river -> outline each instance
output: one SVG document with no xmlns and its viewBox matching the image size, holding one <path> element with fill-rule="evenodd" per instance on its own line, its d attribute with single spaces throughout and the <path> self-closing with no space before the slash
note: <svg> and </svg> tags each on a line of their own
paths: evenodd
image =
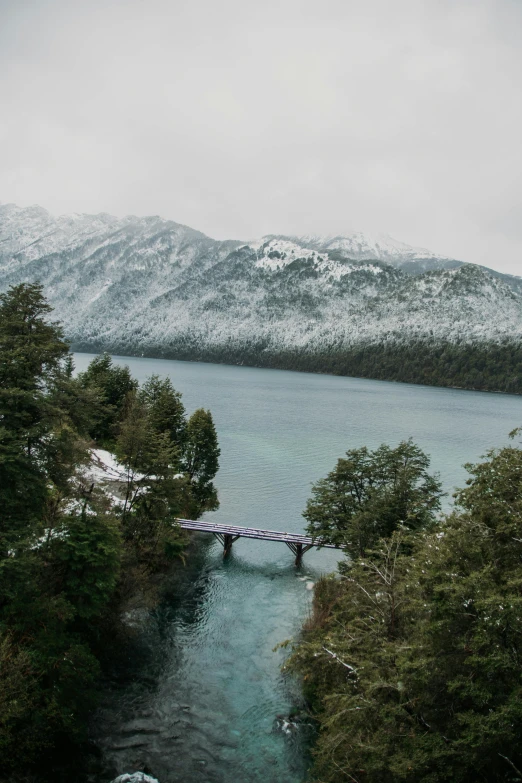
<svg viewBox="0 0 522 783">
<path fill-rule="evenodd" d="M 291 552 L 282 544 L 241 539 L 234 544 L 231 557 L 224 562 L 220 545 L 210 537 L 201 535 L 185 568 L 180 568 L 162 606 L 148 619 L 128 651 L 127 675 L 111 684 L 92 731 L 103 755 L 104 778 L 144 768 L 165 783 L 302 783 L 309 762 L 303 730 L 285 727 L 281 719 L 301 702 L 297 685 L 280 671 L 286 652 L 274 647 L 297 633 L 309 609 L 313 583 L 321 573 L 334 570 L 338 553 L 325 550 L 306 553 L 302 566 L 295 569 Z M 452 489 L 465 483 L 464 463 L 478 460 L 489 448 L 506 444 L 509 431 L 522 423 L 522 406 L 520 397 L 293 372 L 152 359 L 114 357 L 115 363 L 126 364 L 140 382 L 153 373 L 171 378 L 189 413 L 200 406 L 212 410 L 222 452 L 217 482 L 221 507 L 210 516 L 211 520 L 286 531 L 303 531 L 302 513 L 312 483 L 325 475 L 348 448 L 394 444 L 411 436 L 432 458 L 432 469 L 439 472 L 449 499 Z M 76 370 L 84 370 L 92 355 L 75 354 Z"/>
</svg>

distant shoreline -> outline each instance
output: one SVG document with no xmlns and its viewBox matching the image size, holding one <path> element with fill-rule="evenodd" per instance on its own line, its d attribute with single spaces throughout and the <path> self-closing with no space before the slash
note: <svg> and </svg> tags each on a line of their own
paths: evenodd
<svg viewBox="0 0 522 783">
<path fill-rule="evenodd" d="M 98 354 L 106 352 L 121 359 L 156 359 L 201 364 L 210 364 L 234 367 L 247 367 L 251 369 L 267 369 L 315 375 L 326 375 L 332 377 L 343 377 L 392 383 L 398 383 L 404 385 L 424 386 L 431 388 L 451 389 L 458 391 L 467 391 L 514 396 L 522 396 L 522 372 L 518 383 L 519 389 L 515 390 L 459 385 L 441 381 L 437 383 L 409 378 L 385 377 L 372 374 L 359 374 L 339 371 L 335 372 L 319 368 L 315 369 L 304 366 L 286 366 L 283 362 L 279 363 L 246 361 L 242 360 L 234 361 L 231 357 L 227 359 L 216 356 L 207 358 L 200 356 L 189 358 L 186 354 L 174 355 L 168 352 L 151 349 L 145 352 L 137 353 L 130 353 L 110 347 L 104 349 L 97 346 L 76 345 L 72 343 L 71 351 L 75 353 Z M 312 354 L 310 360 L 315 358 Z M 301 359 L 307 359 L 304 355 Z"/>
</svg>

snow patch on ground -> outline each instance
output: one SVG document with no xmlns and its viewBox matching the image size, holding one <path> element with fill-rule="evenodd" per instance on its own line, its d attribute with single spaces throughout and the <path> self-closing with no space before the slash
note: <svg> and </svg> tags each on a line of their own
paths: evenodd
<svg viewBox="0 0 522 783">
<path fill-rule="evenodd" d="M 101 449 L 90 449 L 91 461 L 85 472 L 91 480 L 98 481 L 127 481 L 127 472 L 123 465 L 118 463 L 114 455 L 108 451 Z"/>
</svg>

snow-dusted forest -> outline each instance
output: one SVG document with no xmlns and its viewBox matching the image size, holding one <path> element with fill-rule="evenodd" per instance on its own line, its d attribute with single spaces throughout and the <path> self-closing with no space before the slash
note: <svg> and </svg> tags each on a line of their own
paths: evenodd
<svg viewBox="0 0 522 783">
<path fill-rule="evenodd" d="M 445 384 L 518 391 L 517 371 L 522 324 L 522 280 L 405 245 L 388 237 L 371 238 L 362 234 L 327 238 L 269 236 L 254 242 L 216 241 L 193 229 L 156 217 L 118 219 L 108 215 L 67 215 L 55 218 L 40 207 L 21 208 L 7 204 L 0 207 L 0 288 L 26 281 L 40 281 L 73 347 L 86 350 L 105 350 L 125 354 L 255 364 Z M 492 350 L 502 352 L 494 360 L 505 381 L 490 377 L 487 367 Z M 409 354 L 417 368 L 403 374 L 400 368 Z"/>
</svg>

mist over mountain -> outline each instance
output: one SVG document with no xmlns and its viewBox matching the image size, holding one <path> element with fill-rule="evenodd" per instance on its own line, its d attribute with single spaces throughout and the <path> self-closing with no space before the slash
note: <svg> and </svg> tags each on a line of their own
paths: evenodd
<svg viewBox="0 0 522 783">
<path fill-rule="evenodd" d="M 115 217 L 105 214 L 52 216 L 39 206 L 26 208 L 0 204 L 0 289 L 25 281 L 40 281 L 75 349 L 282 367 L 460 385 L 489 389 L 488 368 L 469 360 L 477 351 L 491 355 L 491 349 L 519 351 L 522 333 L 522 279 L 430 253 L 384 236 L 372 237 L 359 233 L 332 237 L 271 235 L 254 242 L 216 241 L 195 230 L 159 217 Z M 508 358 L 501 361 L 514 389 L 520 381 Z M 416 371 L 404 369 L 405 351 L 414 352 Z M 458 382 L 462 371 L 472 379 Z M 447 370 L 437 369 L 442 361 Z"/>
</svg>

